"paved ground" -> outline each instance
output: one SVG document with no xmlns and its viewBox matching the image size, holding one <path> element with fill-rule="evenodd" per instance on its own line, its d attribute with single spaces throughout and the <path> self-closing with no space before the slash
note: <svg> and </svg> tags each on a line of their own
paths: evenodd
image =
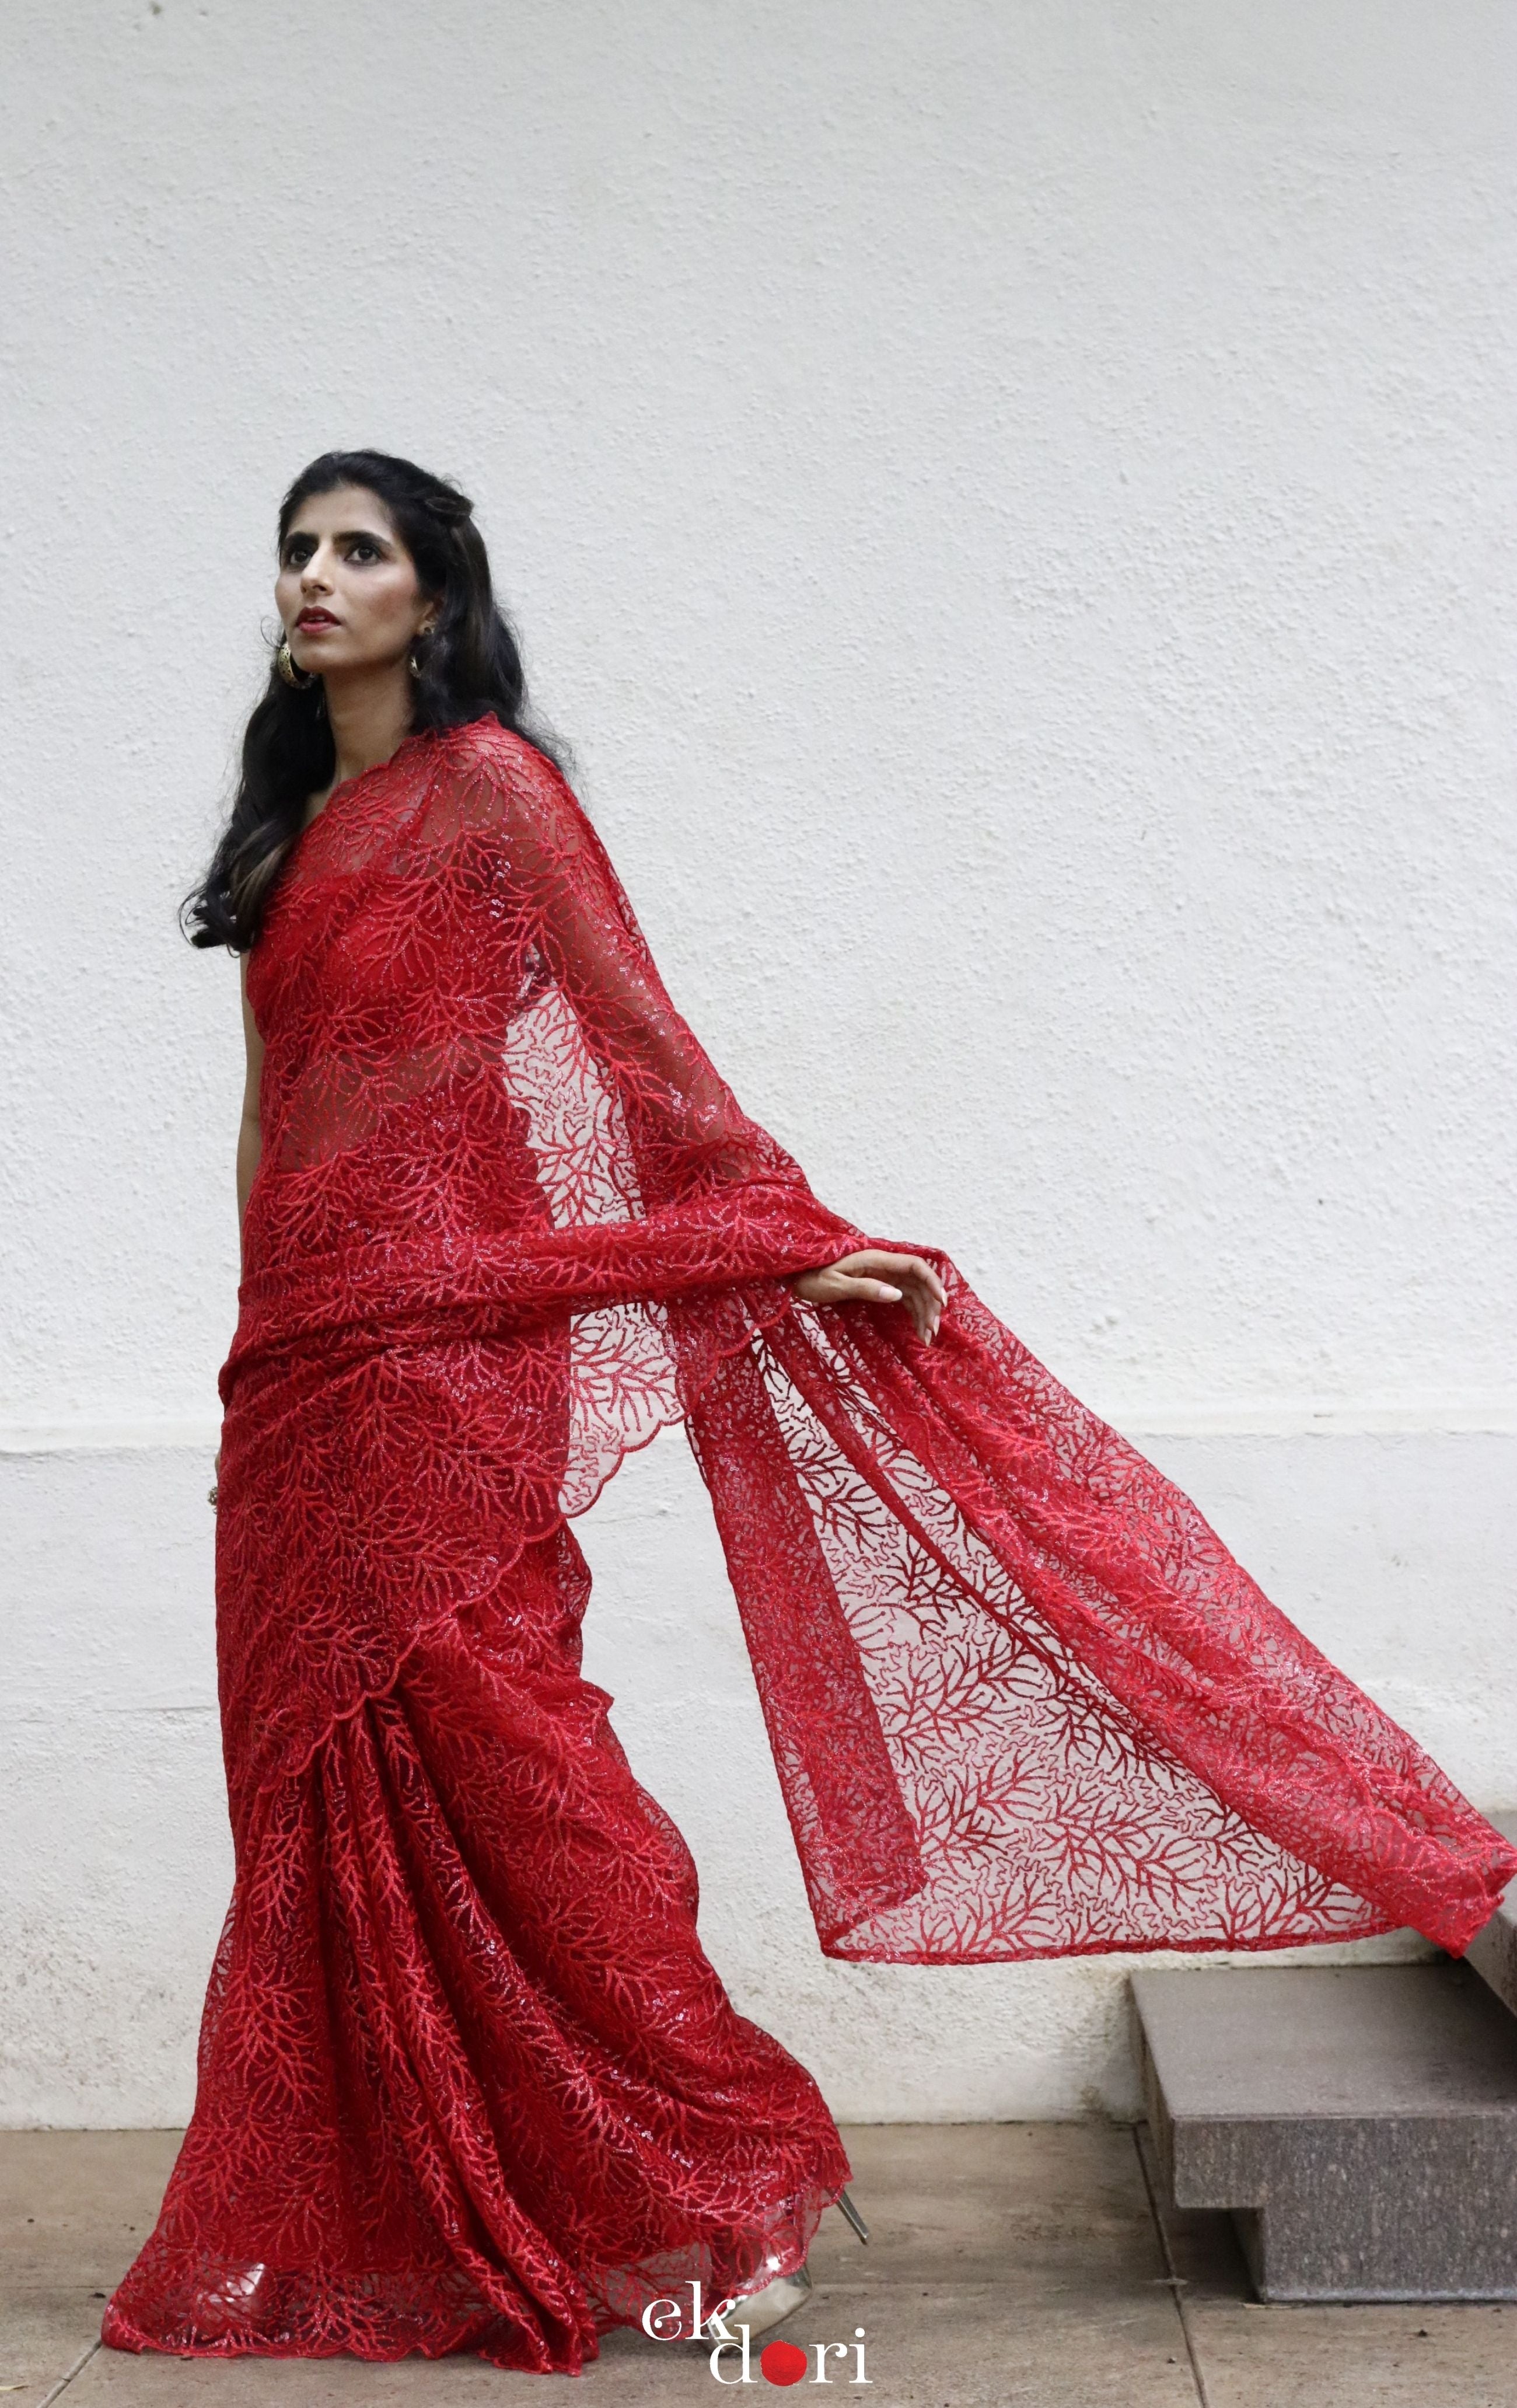
<svg viewBox="0 0 1517 2408">
<path fill-rule="evenodd" d="M 1105 2125 L 850 2127 L 854 2195 L 873 2230 L 866 2249 L 831 2212 L 812 2249 L 816 2297 L 784 2329 L 797 2344 L 847 2343 L 864 2327 L 868 2392 L 851 2383 L 857 2361 L 829 2360 L 830 2388 L 884 2408 L 1517 2408 L 1517 2307 L 1267 2308 L 1252 2302 L 1226 2218 L 1190 2216 L 1159 2232 L 1135 2134 Z M 601 2358 L 578 2380 L 503 2374 L 469 2358 L 371 2369 L 353 2361 L 211 2363 L 92 2352 L 103 2299 L 151 2220 L 177 2135 L 133 2133 L 0 2133 L 0 2408 L 471 2408 L 568 2398 L 594 2408 L 694 2408 L 717 2397 L 706 2356 L 686 2344 L 663 2347 L 629 2331 L 608 2337 Z M 747 2398 L 815 2398 L 814 2380 L 778 2393 L 755 2369 Z"/>
</svg>

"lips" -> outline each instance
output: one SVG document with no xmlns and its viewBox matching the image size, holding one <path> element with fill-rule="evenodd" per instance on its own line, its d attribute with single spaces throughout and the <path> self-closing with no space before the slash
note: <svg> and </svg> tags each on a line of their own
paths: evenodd
<svg viewBox="0 0 1517 2408">
<path fill-rule="evenodd" d="M 339 624 L 333 614 L 319 609 L 310 609 L 300 613 L 295 624 L 298 629 L 318 629 L 336 626 Z"/>
</svg>

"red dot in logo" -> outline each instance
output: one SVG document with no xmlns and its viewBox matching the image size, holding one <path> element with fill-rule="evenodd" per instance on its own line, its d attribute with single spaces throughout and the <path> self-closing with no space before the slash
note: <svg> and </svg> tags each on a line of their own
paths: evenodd
<svg viewBox="0 0 1517 2408">
<path fill-rule="evenodd" d="M 786 2340 L 777 2339 L 769 2344 L 760 2354 L 759 2365 L 767 2382 L 780 2386 L 790 2386 L 803 2380 L 807 2371 L 808 2359 L 805 2351 Z"/>
</svg>

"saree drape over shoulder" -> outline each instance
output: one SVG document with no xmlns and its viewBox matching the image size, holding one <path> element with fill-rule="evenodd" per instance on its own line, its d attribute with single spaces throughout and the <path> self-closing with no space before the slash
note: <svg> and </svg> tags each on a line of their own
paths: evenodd
<svg viewBox="0 0 1517 2408">
<path fill-rule="evenodd" d="M 293 848 L 250 963 L 249 992 L 265 1042 L 262 1161 L 246 1212 L 240 1320 L 223 1376 L 217 1644 L 237 1883 L 204 2025 L 197 2111 L 155 2235 L 110 2306 L 106 2336 L 122 2346 L 234 2352 L 480 2348 L 502 2364 L 573 2371 L 605 2328 L 691 2276 L 737 2290 L 794 2263 L 849 2169 L 809 2076 L 732 2009 L 694 1939 L 694 1871 L 679 1834 L 634 1780 L 578 1663 L 587 1576 L 570 1528 L 629 1452 L 681 1419 L 711 1497 L 822 1950 L 838 1959 L 963 1964 L 1106 1950 L 1267 1948 L 1412 1927 L 1457 1952 L 1492 1914 L 1517 1856 L 1418 1746 L 1269 1603 L 1182 1494 L 1034 1360 L 936 1247 L 866 1233 L 821 1204 L 794 1159 L 745 1114 L 668 997 L 601 841 L 556 769 L 490 720 L 407 740 L 388 763 L 340 787 Z M 787 1279 L 866 1243 L 925 1254 L 949 1291 L 937 1339 L 923 1345 L 899 1306 L 803 1304 Z"/>
</svg>

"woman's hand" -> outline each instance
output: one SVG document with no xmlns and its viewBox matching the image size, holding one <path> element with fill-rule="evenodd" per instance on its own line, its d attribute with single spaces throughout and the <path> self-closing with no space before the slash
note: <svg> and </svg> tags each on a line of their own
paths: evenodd
<svg viewBox="0 0 1517 2408">
<path fill-rule="evenodd" d="M 919 1338 L 928 1343 L 937 1329 L 947 1292 L 936 1270 L 921 1256 L 868 1248 L 846 1255 L 834 1264 L 794 1276 L 788 1283 L 794 1293 L 806 1301 L 823 1303 L 858 1301 L 904 1302 Z"/>
</svg>

